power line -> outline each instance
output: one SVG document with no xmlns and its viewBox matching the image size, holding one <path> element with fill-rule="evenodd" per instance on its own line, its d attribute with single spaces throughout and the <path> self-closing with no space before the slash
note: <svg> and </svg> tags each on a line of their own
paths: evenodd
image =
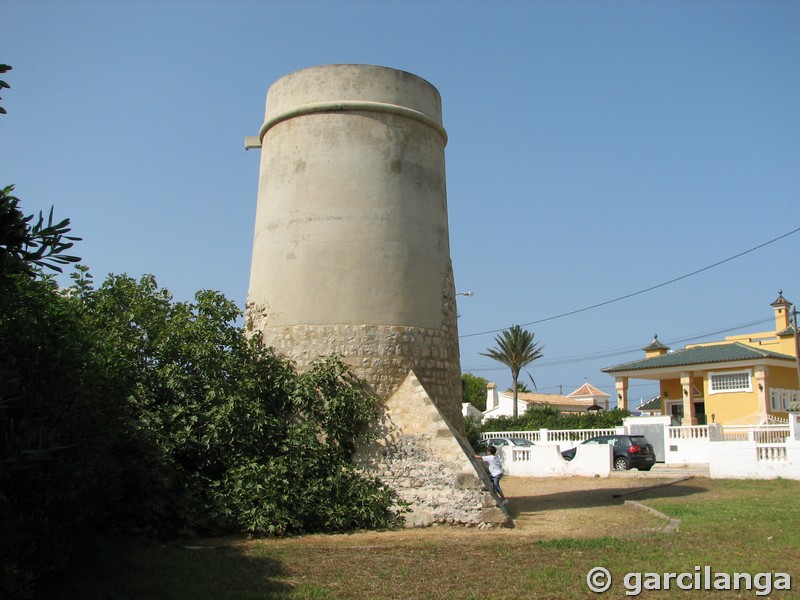
<svg viewBox="0 0 800 600">
<path fill-rule="evenodd" d="M 643 350 L 641 347 L 637 347 L 581 355 L 576 355 L 559 358 L 541 360 L 536 363 L 538 367 L 577 363 L 582 362 L 596 358 L 605 358 L 615 356 L 619 356 Z M 666 341 L 667 345 L 675 344 L 702 339 L 711 336 L 734 331 L 772 321 L 772 319 L 767 318 L 713 331 L 681 338 Z"/>
<path fill-rule="evenodd" d="M 643 349 L 637 346 L 585 354 L 573 355 L 549 359 L 541 359 L 534 362 L 537 368 L 583 362 L 600 358 L 608 358 L 614 356 L 619 356 L 641 351 Z M 685 337 L 672 339 L 665 342 L 667 345 L 676 344 L 697 340 L 754 326 L 772 321 L 772 318 L 766 318 L 697 334 L 692 334 Z M 500 364 L 496 367 L 478 367 L 470 369 L 461 369 L 466 372 L 503 370 L 508 368 Z"/>
<path fill-rule="evenodd" d="M 573 315 L 633 297 L 668 285 L 687 278 L 726 263 L 785 238 L 800 231 L 800 227 L 775 238 L 730 257 L 689 273 L 659 284 L 625 295 L 589 306 L 571 311 L 521 324 L 520 326 L 527 326 L 545 322 Z M 460 335 L 459 338 L 464 338 L 485 335 L 500 332 L 508 328 L 503 328 L 475 333 Z"/>
</svg>

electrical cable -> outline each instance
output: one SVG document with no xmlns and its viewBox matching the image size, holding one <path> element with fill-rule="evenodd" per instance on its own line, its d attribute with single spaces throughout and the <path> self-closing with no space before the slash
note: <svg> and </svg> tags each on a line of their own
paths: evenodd
<svg viewBox="0 0 800 600">
<path fill-rule="evenodd" d="M 549 359 L 540 359 L 535 362 L 537 368 L 583 362 L 595 359 L 626 355 L 643 350 L 639 346 L 584 354 L 567 356 Z M 735 331 L 773 321 L 768 318 L 748 322 L 711 331 L 668 340 L 664 343 L 669 345 L 692 341 Z M 496 367 L 477 367 L 469 369 L 462 369 L 463 372 L 469 372 L 499 370 L 508 369 L 503 364 Z"/>
<path fill-rule="evenodd" d="M 549 317 L 536 320 L 521 324 L 520 326 L 527 326 L 545 322 L 573 315 L 633 297 L 668 285 L 687 278 L 726 263 L 785 238 L 800 231 L 800 227 L 735 255 L 689 273 L 659 284 L 625 295 L 589 306 Z M 473 337 L 495 333 L 503 331 L 508 328 L 503 328 L 468 334 L 460 335 L 459 338 L 464 338 Z"/>
</svg>

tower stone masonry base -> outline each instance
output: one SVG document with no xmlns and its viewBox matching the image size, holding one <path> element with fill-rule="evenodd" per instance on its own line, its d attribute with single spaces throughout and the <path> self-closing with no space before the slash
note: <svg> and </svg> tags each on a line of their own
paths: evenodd
<svg viewBox="0 0 800 600">
<path fill-rule="evenodd" d="M 338 355 L 360 378 L 364 379 L 372 392 L 380 398 L 386 399 L 402 384 L 408 373 L 409 363 L 414 364 L 432 397 L 440 400 L 438 404 L 442 413 L 458 431 L 463 432 L 463 418 L 460 411 L 460 369 L 458 350 L 452 348 L 452 336 L 444 335 L 441 331 L 405 326 L 341 325 L 299 325 L 279 327 L 255 326 L 262 334 L 266 344 L 275 348 L 278 354 L 291 358 L 300 370 L 306 370 L 312 362 L 325 356 Z M 251 318 L 255 311 L 251 309 L 247 311 Z"/>
<path fill-rule="evenodd" d="M 377 441 L 360 447 L 355 458 L 356 464 L 396 491 L 400 499 L 410 504 L 411 512 L 405 515 L 407 527 L 418 527 L 441 523 L 482 527 L 495 526 L 511 526 L 513 522 L 492 492 L 491 480 L 482 462 L 474 458 L 470 446 L 465 437 L 451 426 L 432 401 L 412 370 L 397 390 L 386 403 L 381 420 L 376 425 L 378 436 Z"/>
</svg>

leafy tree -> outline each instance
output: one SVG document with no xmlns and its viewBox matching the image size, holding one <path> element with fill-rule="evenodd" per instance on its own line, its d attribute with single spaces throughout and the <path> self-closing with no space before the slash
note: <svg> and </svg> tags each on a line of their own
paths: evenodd
<svg viewBox="0 0 800 600">
<path fill-rule="evenodd" d="M 505 365 L 510 368 L 512 377 L 513 403 L 513 417 L 518 417 L 518 379 L 520 372 L 525 366 L 542 357 L 542 350 L 539 342 L 534 342 L 535 333 L 522 329 L 519 325 L 515 325 L 495 337 L 496 348 L 487 349 L 487 353 L 480 353 Z"/>
<path fill-rule="evenodd" d="M 87 360 L 92 340 L 74 307 L 50 278 L 42 275 L 42 267 L 53 268 L 65 247 L 56 237 L 68 233 L 68 220 L 59 224 L 55 236 L 29 224 L 31 220 L 18 209 L 18 199 L 10 197 L 10 188 L 4 188 L 0 205 L 0 382 L 0 565 L 0 597 L 27 594 L 41 575 L 62 566 L 92 530 L 92 524 L 102 517 L 105 481 L 112 475 L 103 451 L 115 434 L 116 413 L 100 394 L 104 374 Z"/>
<path fill-rule="evenodd" d="M 63 254 L 80 238 L 66 235 L 70 230 L 70 219 L 65 219 L 57 223 L 53 223 L 53 209 L 51 208 L 46 224 L 42 212 L 32 226 L 33 215 L 24 216 L 19 209 L 19 199 L 11 194 L 15 186 L 8 186 L 0 190 L 0 276 L 15 272 L 24 272 L 32 275 L 37 269 L 46 268 L 54 271 L 63 272 L 59 265 L 79 262 L 79 257 Z"/>
<path fill-rule="evenodd" d="M 470 373 L 462 374 L 462 402 L 466 402 L 470 403 L 478 409 L 482 411 L 486 410 L 487 389 L 488 381 L 481 377 L 476 376 Z"/>
<path fill-rule="evenodd" d="M 377 481 L 360 476 L 350 462 L 356 437 L 376 415 L 377 402 L 337 359 L 326 359 L 302 375 L 255 339 L 247 339 L 236 323 L 241 310 L 217 292 L 199 291 L 193 303 L 177 302 L 148 275 L 138 281 L 126 276 L 110 276 L 98 290 L 82 278 L 73 297 L 80 302 L 98 340 L 97 361 L 106 364 L 116 384 L 110 391 L 124 407 L 128 430 L 115 454 L 126 501 L 118 507 L 115 523 L 165 536 L 195 533 L 243 532 L 270 534 L 390 526 L 396 518 L 390 509 L 395 497 Z"/>
<path fill-rule="evenodd" d="M 517 384 L 517 388 L 516 388 L 519 393 L 530 393 L 530 390 L 524 382 L 518 382 Z M 512 392 L 512 388 L 509 388 L 505 391 Z"/>
<path fill-rule="evenodd" d="M 377 402 L 337 358 L 321 361 L 303 375 L 234 325 L 241 315 L 239 309 L 217 292 L 198 292 L 193 303 L 178 303 L 148 275 L 139 281 L 123 276 L 111 276 L 96 290 L 87 267 L 77 266 L 72 288 L 61 290 L 42 269 L 56 269 L 66 245 L 30 225 L 14 200 L 0 248 L 6 257 L 0 277 L 0 562 L 0 597 L 28 594 L 42 576 L 63 567 L 79 546 L 100 529 L 145 532 L 166 537 L 191 533 L 245 532 L 267 534 L 386 527 L 402 521 L 394 493 L 375 479 L 360 474 L 350 461 L 356 438 L 376 416 Z M 68 233 L 68 220 L 56 225 L 60 235 Z"/>
<path fill-rule="evenodd" d="M 4 64 L 0 64 L 0 74 L 3 74 L 13 69 L 11 66 Z M 3 80 L 0 80 L 0 89 L 6 89 L 10 88 L 9 84 Z M 7 111 L 0 105 L 0 114 L 7 114 Z"/>
<path fill-rule="evenodd" d="M 480 444 L 480 435 L 483 430 L 480 422 L 471 417 L 466 417 L 464 422 L 465 424 L 465 435 L 473 450 L 476 454 L 481 451 Z"/>
</svg>

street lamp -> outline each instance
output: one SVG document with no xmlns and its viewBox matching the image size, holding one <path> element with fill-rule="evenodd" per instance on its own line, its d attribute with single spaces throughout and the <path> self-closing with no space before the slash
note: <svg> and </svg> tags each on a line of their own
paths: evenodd
<svg viewBox="0 0 800 600">
<path fill-rule="evenodd" d="M 472 291 L 465 291 L 463 292 L 457 292 L 455 295 L 456 297 L 461 296 L 469 297 L 474 296 L 474 292 Z M 457 313 L 457 318 L 460 318 L 461 315 Z"/>
</svg>

